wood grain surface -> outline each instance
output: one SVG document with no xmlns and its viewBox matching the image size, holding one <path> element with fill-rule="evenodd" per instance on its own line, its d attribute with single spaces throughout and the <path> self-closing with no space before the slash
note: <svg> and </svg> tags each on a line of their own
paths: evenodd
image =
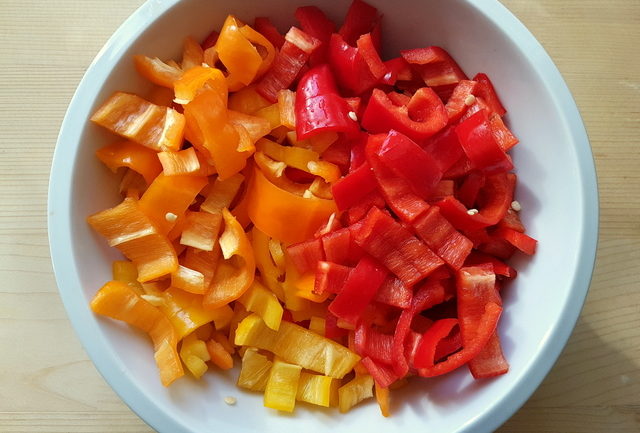
<svg viewBox="0 0 640 433">
<path fill-rule="evenodd" d="M 0 432 L 143 432 L 151 429 L 122 403 L 93 367 L 73 331 L 59 299 L 50 262 L 47 237 L 46 208 L 48 177 L 58 129 L 74 90 L 93 57 L 121 22 L 141 4 L 141 0 L 60 0 L 48 2 L 33 0 L 0 0 L 0 282 Z M 498 431 L 503 432 L 640 432 L 640 51 L 640 3 L 636 0 L 503 0 L 504 4 L 515 13 L 544 45 L 568 82 L 583 116 L 591 140 L 599 177 L 601 212 L 600 239 L 596 269 L 587 302 L 574 333 L 555 367 L 532 398 Z"/>
</svg>

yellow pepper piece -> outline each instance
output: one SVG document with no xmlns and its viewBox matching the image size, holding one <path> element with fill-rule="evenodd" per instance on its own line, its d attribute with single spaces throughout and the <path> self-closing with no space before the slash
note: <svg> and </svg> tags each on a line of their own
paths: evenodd
<svg viewBox="0 0 640 433">
<path fill-rule="evenodd" d="M 270 372 L 273 363 L 265 356 L 261 354 L 254 348 L 248 348 L 245 352 L 242 358 L 242 364 L 240 374 L 237 381 L 238 386 L 254 391 L 264 391 L 266 387 Z"/>
<path fill-rule="evenodd" d="M 312 317 L 325 317 L 328 306 L 328 302 L 323 303 L 307 302 L 307 308 L 297 311 L 291 311 L 292 317 L 295 322 L 301 322 L 307 320 L 311 320 Z M 319 334 L 324 336 L 324 333 Z"/>
<path fill-rule="evenodd" d="M 205 342 L 198 339 L 195 333 L 191 333 L 183 339 L 180 351 L 180 357 L 189 371 L 193 374 L 194 377 L 199 378 L 207 371 L 208 367 L 206 363 L 210 358 Z"/>
<path fill-rule="evenodd" d="M 148 333 L 154 344 L 154 357 L 160 372 L 161 381 L 164 386 L 168 386 L 175 380 L 184 375 L 184 373 L 177 350 L 178 337 L 176 331 L 167 317 L 158 309 L 143 299 L 125 283 L 120 281 L 110 281 L 99 290 L 91 302 L 91 307 L 94 312 L 114 319 L 123 321 Z"/>
<path fill-rule="evenodd" d="M 346 413 L 354 406 L 365 399 L 373 397 L 373 392 L 374 380 L 369 374 L 357 376 L 346 384 L 339 388 L 338 392 L 339 394 L 339 409 L 341 413 Z"/>
<path fill-rule="evenodd" d="M 237 300 L 244 305 L 246 309 L 259 315 L 264 321 L 269 328 L 277 331 L 280 325 L 283 313 L 283 309 L 275 294 L 270 291 L 257 281 L 255 279 L 251 287 Z"/>
<path fill-rule="evenodd" d="M 128 283 L 131 288 L 138 294 L 143 294 L 144 292 L 141 285 L 137 280 L 138 276 L 138 273 L 136 265 L 130 261 L 124 260 L 114 261 L 112 264 L 112 279 Z"/>
<path fill-rule="evenodd" d="M 297 312 L 307 310 L 309 310 L 311 302 L 307 299 L 304 298 L 299 295 L 300 289 L 299 287 L 300 275 L 296 267 L 291 260 L 286 260 L 285 265 L 285 279 L 282 285 L 284 293 L 286 308 L 292 312 Z"/>
<path fill-rule="evenodd" d="M 338 381 L 336 379 L 326 376 L 302 372 L 299 379 L 296 400 L 310 403 L 316 405 L 327 407 L 329 407 L 330 403 L 332 386 L 333 381 Z"/>
<path fill-rule="evenodd" d="M 251 285 L 255 276 L 255 260 L 250 242 L 243 228 L 232 214 L 226 208 L 222 210 L 225 227 L 224 231 L 218 240 L 225 260 L 220 262 L 208 291 L 205 295 L 204 304 L 205 308 L 217 308 L 239 298 Z"/>
<path fill-rule="evenodd" d="M 273 257 L 269 248 L 271 239 L 257 228 L 254 226 L 252 230 L 252 239 L 251 241 L 254 253 L 256 264 L 260 272 L 261 278 L 268 288 L 282 301 L 284 301 L 284 294 L 280 280 L 281 276 L 284 274 L 284 270 L 280 270 L 273 260 Z"/>
<path fill-rule="evenodd" d="M 258 315 L 252 314 L 244 319 L 239 325 L 236 331 L 235 340 L 235 345 L 242 345 L 251 346 L 270 351 L 284 360 L 301 366 L 307 369 L 332 377 L 341 378 L 353 369 L 354 365 L 359 361 L 360 357 L 345 347 L 331 340 L 290 322 L 282 321 L 278 331 L 271 330 Z"/>
<path fill-rule="evenodd" d="M 286 412 L 292 412 L 295 406 L 298 384 L 302 368 L 297 365 L 275 360 L 271 368 L 264 395 L 264 406 Z"/>
<path fill-rule="evenodd" d="M 321 154 L 330 147 L 333 143 L 337 141 L 338 137 L 337 133 L 331 131 L 319 133 L 305 140 L 297 140 L 297 136 L 295 131 L 290 131 L 286 133 L 288 141 L 294 146 L 305 148 Z"/>
<path fill-rule="evenodd" d="M 319 335 L 324 336 L 325 334 L 326 322 L 324 318 L 316 316 L 312 316 L 310 319 L 309 328 L 309 330 L 318 334 Z"/>
</svg>

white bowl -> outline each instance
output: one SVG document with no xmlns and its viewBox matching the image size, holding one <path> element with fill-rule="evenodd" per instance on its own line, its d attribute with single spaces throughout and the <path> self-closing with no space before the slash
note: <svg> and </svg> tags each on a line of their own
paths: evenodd
<svg viewBox="0 0 640 433">
<path fill-rule="evenodd" d="M 228 12 L 248 20 L 258 15 L 270 16 L 283 31 L 294 22 L 293 12 L 298 5 L 318 3 L 337 23 L 343 18 L 349 1 L 251 0 L 228 2 L 208 0 L 148 1 L 118 29 L 89 67 L 72 100 L 60 132 L 52 168 L 49 196 L 49 237 L 57 281 L 67 312 L 86 350 L 105 379 L 136 413 L 157 430 L 169 432 L 257 432 L 330 431 L 404 432 L 408 428 L 437 432 L 479 432 L 495 430 L 525 402 L 551 368 L 573 329 L 588 290 L 596 251 L 598 209 L 595 171 L 588 139 L 576 105 L 558 70 L 539 43 L 509 11 L 495 0 L 403 1 L 370 0 L 384 13 L 383 31 L 386 53 L 397 53 L 399 49 L 439 44 L 449 50 L 467 73 L 485 72 L 491 77 L 508 111 L 508 122 L 521 141 L 513 153 L 519 179 L 517 197 L 523 206 L 522 216 L 530 234 L 540 242 L 536 256 L 517 261 L 518 278 L 505 292 L 505 311 L 499 328 L 511 368 L 508 375 L 475 383 L 465 368 L 440 379 L 413 380 L 411 385 L 393 393 L 393 417 L 384 420 L 375 403 L 363 404 L 345 415 L 300 405 L 292 416 L 283 415 L 262 406 L 262 395 L 245 392 L 234 386 L 236 374 L 207 374 L 201 382 L 184 377 L 166 390 L 160 383 L 148 338 L 121 324 L 93 315 L 88 303 L 99 287 L 110 278 L 110 262 L 118 255 L 88 229 L 85 216 L 116 204 L 119 199 L 115 177 L 94 158 L 94 151 L 111 139 L 107 133 L 87 121 L 92 112 L 115 90 L 142 91 L 146 88 L 133 69 L 131 57 L 135 52 L 163 58 L 178 57 L 184 36 L 204 37 L 213 27 L 219 28 Z M 237 396 L 237 405 L 229 406 L 223 402 L 224 396 Z"/>
</svg>

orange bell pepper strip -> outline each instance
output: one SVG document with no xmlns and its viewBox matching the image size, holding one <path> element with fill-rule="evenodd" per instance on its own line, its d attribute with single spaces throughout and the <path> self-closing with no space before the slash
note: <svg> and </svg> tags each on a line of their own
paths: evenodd
<svg viewBox="0 0 640 433">
<path fill-rule="evenodd" d="M 159 232 L 148 216 L 140 209 L 137 202 L 130 198 L 125 198 L 118 206 L 100 212 L 88 217 L 87 220 L 94 230 L 106 238 L 110 246 L 118 248 L 129 260 L 136 264 L 138 271 L 138 281 L 145 282 L 170 274 L 178 268 L 178 259 L 174 248 L 165 235 Z"/>
<path fill-rule="evenodd" d="M 251 241 L 257 268 L 263 281 L 267 288 L 277 296 L 279 300 L 284 301 L 285 297 L 280 279 L 284 274 L 284 269 L 279 269 L 275 262 L 269 249 L 270 238 L 254 226 L 251 232 Z"/>
<path fill-rule="evenodd" d="M 210 287 L 204 298 L 203 304 L 207 308 L 217 308 L 239 298 L 252 285 L 255 275 L 255 261 L 252 248 L 248 238 L 242 227 L 229 211 L 225 208 L 222 212 L 225 228 L 219 240 L 224 260 L 219 263 Z"/>
<path fill-rule="evenodd" d="M 208 88 L 213 90 L 223 98 L 225 105 L 228 91 L 227 86 L 226 79 L 220 69 L 198 65 L 190 68 L 180 78 L 174 82 L 175 102 L 181 104 L 185 105 L 194 99 L 198 92 L 206 84 Z"/>
<path fill-rule="evenodd" d="M 200 172 L 200 162 L 194 148 L 190 146 L 190 148 L 177 152 L 159 152 L 153 155 L 156 160 L 159 160 L 162 167 L 162 170 L 165 176 L 182 175 L 198 175 Z"/>
<path fill-rule="evenodd" d="M 244 180 L 244 176 L 242 174 L 238 173 L 222 181 L 219 177 L 216 179 L 207 195 L 205 201 L 200 205 L 200 210 L 214 214 L 222 214 L 222 210 L 225 208 L 229 208 L 237 194 Z"/>
<path fill-rule="evenodd" d="M 312 237 L 315 232 L 337 209 L 334 200 L 319 199 L 314 197 L 305 198 L 280 188 L 269 181 L 259 169 L 254 168 L 254 172 L 248 187 L 248 210 L 249 216 L 257 228 L 269 236 L 289 244 L 303 241 Z M 306 218 L 299 218 L 303 214 Z"/>
<path fill-rule="evenodd" d="M 92 115 L 91 121 L 108 129 L 113 132 L 140 144 L 159 151 L 172 150 L 176 151 L 180 149 L 183 139 L 185 123 L 184 116 L 171 108 L 153 104 L 136 95 L 122 92 L 116 92 Z"/>
<path fill-rule="evenodd" d="M 255 115 L 250 115 L 235 111 L 229 109 L 228 114 L 228 120 L 233 125 L 244 127 L 249 135 L 252 147 L 259 139 L 267 135 L 272 129 L 270 122 L 266 119 Z"/>
<path fill-rule="evenodd" d="M 254 155 L 254 160 L 255 164 L 267 179 L 277 187 L 299 196 L 303 196 L 305 192 L 310 186 L 310 184 L 303 184 L 292 181 L 287 177 L 285 172 L 287 165 L 281 161 L 276 161 L 265 155 L 263 152 L 257 151 Z"/>
<path fill-rule="evenodd" d="M 179 265 L 178 269 L 171 274 L 171 286 L 175 287 L 190 293 L 197 294 L 204 294 L 206 289 L 205 284 L 205 278 L 203 273 L 186 267 L 182 265 Z"/>
<path fill-rule="evenodd" d="M 162 383 L 166 387 L 178 378 L 185 374 L 177 350 L 178 337 L 175 330 L 168 318 L 158 309 L 143 299 L 124 282 L 116 281 L 110 281 L 99 290 L 91 302 L 91 307 L 94 312 L 114 319 L 123 321 L 142 330 L 148 334 L 153 341 L 155 354 L 154 355 L 159 370 Z"/>
<path fill-rule="evenodd" d="M 295 103 L 296 93 L 288 89 L 284 89 L 279 91 L 277 96 L 278 102 L 279 115 L 281 124 L 291 130 L 295 130 L 296 121 L 295 112 Z"/>
<path fill-rule="evenodd" d="M 181 65 L 182 70 L 185 72 L 194 67 L 200 67 L 204 61 L 204 51 L 200 44 L 193 38 L 189 36 L 190 37 L 185 38 L 183 45 L 183 55 Z"/>
<path fill-rule="evenodd" d="M 199 294 L 204 294 L 210 286 L 218 264 L 221 252 L 219 247 L 214 248 L 213 251 L 204 251 L 191 247 L 187 247 L 184 254 L 180 260 L 180 265 L 203 274 L 204 278 L 204 290 Z"/>
<path fill-rule="evenodd" d="M 96 151 L 96 156 L 110 169 L 114 172 L 121 167 L 127 167 L 139 173 L 144 177 L 147 184 L 151 184 L 157 175 L 162 171 L 162 167 L 156 152 L 148 148 L 130 141 L 122 141 L 102 147 Z"/>
<path fill-rule="evenodd" d="M 153 222 L 158 229 L 158 233 L 168 234 L 174 226 L 177 219 L 184 217 L 184 213 L 200 191 L 206 185 L 208 181 L 206 177 L 200 177 L 185 175 L 166 176 L 162 174 L 155 179 L 142 196 L 139 202 L 139 207 Z"/>
<path fill-rule="evenodd" d="M 229 95 L 228 108 L 235 111 L 250 115 L 252 115 L 257 111 L 270 105 L 271 105 L 271 102 L 264 98 L 256 90 L 256 86 L 252 85 L 243 88 L 240 90 Z"/>
<path fill-rule="evenodd" d="M 179 79 L 182 74 L 182 70 L 178 67 L 164 62 L 158 58 L 152 58 L 142 55 L 134 55 L 133 58 L 135 68 L 140 75 L 152 83 L 165 88 L 173 89 L 174 82 Z"/>
<path fill-rule="evenodd" d="M 270 67 L 275 59 L 276 53 L 275 47 L 273 45 L 268 39 L 248 25 L 245 25 L 240 28 L 240 32 L 255 46 L 261 47 L 263 49 L 258 51 L 262 58 L 262 62 L 256 74 L 256 78 L 260 78 Z"/>
<path fill-rule="evenodd" d="M 182 231 L 180 242 L 183 245 L 189 246 L 206 251 L 212 251 L 217 245 L 218 238 L 222 223 L 222 213 L 196 212 L 187 211 L 186 218 L 186 223 Z"/>
<path fill-rule="evenodd" d="M 341 176 L 341 172 L 338 166 L 329 162 L 320 160 L 320 155 L 316 152 L 312 150 L 300 147 L 288 146 L 283 146 L 273 141 L 266 139 L 260 139 L 256 144 L 256 149 L 275 160 L 283 162 L 289 166 L 323 178 L 328 182 L 336 182 Z"/>
</svg>

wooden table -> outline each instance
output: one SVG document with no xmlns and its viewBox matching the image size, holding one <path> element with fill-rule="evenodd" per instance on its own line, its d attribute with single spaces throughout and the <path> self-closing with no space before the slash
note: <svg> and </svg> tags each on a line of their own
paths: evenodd
<svg viewBox="0 0 640 433">
<path fill-rule="evenodd" d="M 0 4 L 0 135 L 0 282 L 0 431 L 49 432 L 118 432 L 149 431 L 149 427 L 127 408 L 97 373 L 73 332 L 59 298 L 50 262 L 46 222 L 46 204 L 49 168 L 59 126 L 74 89 L 91 60 L 119 24 L 140 4 L 142 0 L 59 0 L 51 3 L 34 0 L 2 0 Z M 518 413 L 501 428 L 500 432 L 640 432 L 640 141 L 640 3 L 636 0 L 503 0 L 506 4 L 537 36 L 561 70 L 576 99 L 590 135 L 599 177 L 601 221 L 597 267 L 584 311 L 564 353 L 540 388 Z"/>
</svg>

